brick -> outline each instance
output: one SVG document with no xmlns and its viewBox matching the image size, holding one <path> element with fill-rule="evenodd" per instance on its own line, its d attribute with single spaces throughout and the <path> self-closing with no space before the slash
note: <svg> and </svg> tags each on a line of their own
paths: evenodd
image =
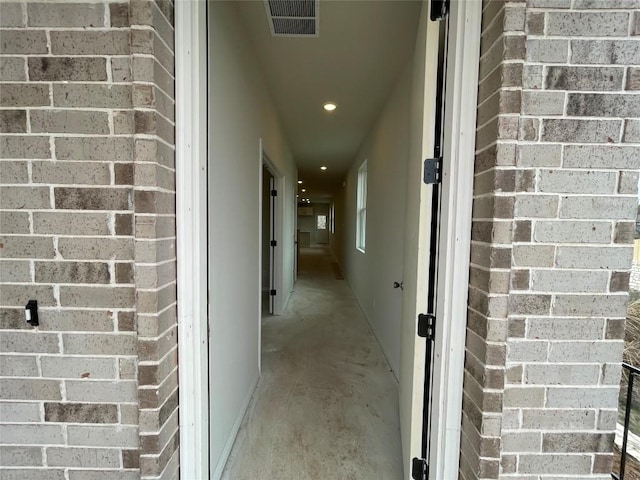
<svg viewBox="0 0 640 480">
<path fill-rule="evenodd" d="M 125 111 L 118 111 L 114 112 L 113 116 L 114 132 L 117 135 L 123 134 L 126 135 L 131 135 L 136 132 L 134 130 L 134 124 L 133 113 L 130 109 Z"/>
<path fill-rule="evenodd" d="M 551 145 L 537 144 L 533 145 L 523 144 L 518 146 L 517 166 L 526 167 L 545 167 L 560 166 L 562 159 L 562 149 L 561 145 Z"/>
<path fill-rule="evenodd" d="M 640 143 L 640 121 L 636 120 L 625 120 L 623 138 L 623 142 L 628 143 Z"/>
<path fill-rule="evenodd" d="M 539 432 L 503 432 L 501 439 L 502 452 L 539 452 L 541 447 L 542 439 L 542 434 Z"/>
<path fill-rule="evenodd" d="M 3 424 L 8 423 L 41 422 L 42 421 L 40 407 L 40 403 L 2 401 L 0 404 L 0 420 Z"/>
<path fill-rule="evenodd" d="M 68 188 L 58 187 L 54 189 L 56 208 L 61 209 L 86 210 L 128 210 L 130 201 L 130 189 L 98 188 Z"/>
<path fill-rule="evenodd" d="M 26 80 L 25 59 L 20 57 L 8 57 L 4 56 L 0 58 L 0 81 L 22 81 Z"/>
<path fill-rule="evenodd" d="M 175 213 L 175 194 L 155 191 L 149 191 L 135 190 L 135 209 L 136 213 L 146 213 L 169 214 Z"/>
<path fill-rule="evenodd" d="M 597 172 L 581 170 L 570 170 L 542 169 L 539 174 L 538 187 L 539 191 L 548 193 L 601 194 L 612 194 L 616 192 L 617 180 L 615 172 Z"/>
<path fill-rule="evenodd" d="M 595 295 L 557 295 L 551 312 L 555 315 L 566 316 L 585 316 L 602 317 L 606 316 L 611 317 L 624 317 L 626 312 L 627 298 L 625 295 Z"/>
<path fill-rule="evenodd" d="M 622 356 L 622 350 L 623 346 L 622 342 L 610 341 L 611 342 L 595 341 L 577 341 L 573 342 L 551 342 L 549 357 L 550 362 L 598 363 L 607 362 L 619 362 Z M 595 381 L 590 383 L 596 384 L 598 375 Z"/>
<path fill-rule="evenodd" d="M 121 333 L 117 334 L 62 334 L 64 352 L 70 354 L 85 354 L 89 353 L 95 355 L 135 355 L 137 345 L 135 336 Z"/>
<path fill-rule="evenodd" d="M 67 398 L 69 401 L 80 402 L 107 402 L 111 403 L 128 402 L 137 402 L 137 381 L 120 380 L 111 382 L 105 381 L 94 381 L 86 380 L 65 380 Z M 122 447 L 126 445 L 116 445 Z"/>
<path fill-rule="evenodd" d="M 563 119 L 545 119 L 543 122 L 543 132 L 540 140 L 547 142 L 563 142 L 586 143 L 605 143 L 616 142 L 620 135 L 621 121 L 615 120 L 585 120 Z"/>
<path fill-rule="evenodd" d="M 558 452 L 575 453 L 598 452 L 609 453 L 611 449 L 614 437 L 614 433 L 598 433 L 576 432 L 559 433 L 553 432 L 546 432 L 543 436 L 542 448 L 544 452 Z"/>
<path fill-rule="evenodd" d="M 629 19 L 629 14 L 625 12 L 551 12 L 548 14 L 547 35 L 580 36 L 600 37 L 605 36 L 626 36 L 628 31 Z"/>
<path fill-rule="evenodd" d="M 613 269 L 627 269 L 630 267 L 633 253 L 631 248 L 625 247 L 608 247 L 605 249 L 601 247 L 573 246 L 569 247 L 559 246 L 557 254 L 556 265 L 562 268 L 590 268 Z"/>
<path fill-rule="evenodd" d="M 68 286 L 60 286 L 60 302 L 62 306 L 81 307 L 108 308 L 130 308 L 134 306 L 134 289 L 129 287 L 90 287 Z"/>
<path fill-rule="evenodd" d="M 547 218 L 555 218 L 557 215 L 559 201 L 559 197 L 555 195 L 517 195 L 515 203 L 515 217 L 522 217 Z"/>
<path fill-rule="evenodd" d="M 54 55 L 129 55 L 129 32 L 125 30 L 112 30 L 99 32 L 85 31 L 51 31 L 51 50 Z"/>
<path fill-rule="evenodd" d="M 535 241 L 545 243 L 597 243 L 608 244 L 611 239 L 612 229 L 610 223 L 606 222 L 572 221 L 537 221 L 534 231 L 534 237 Z"/>
<path fill-rule="evenodd" d="M 110 423 L 108 424 L 118 423 L 118 412 L 116 404 L 93 404 L 71 403 L 44 403 L 45 422 L 70 423 L 84 423 L 99 424 Z"/>
<path fill-rule="evenodd" d="M 43 187 L 19 187 L 4 187 L 0 188 L 0 208 L 5 209 L 50 209 L 49 188 Z"/>
<path fill-rule="evenodd" d="M 577 0 L 574 4 L 574 9 L 617 9 L 636 8 L 640 7 L 640 0 Z"/>
<path fill-rule="evenodd" d="M 54 380 L 30 379 L 8 378 L 0 379 L 0 398 L 14 400 L 60 400 L 61 398 L 59 382 Z M 0 443 L 7 443 L 1 442 L 2 438 L 0 436 Z"/>
<path fill-rule="evenodd" d="M 15 159 L 46 159 L 51 158 L 50 146 L 48 137 L 40 136 L 0 136 L 0 158 Z"/>
<path fill-rule="evenodd" d="M 47 456 L 47 464 L 50 466 L 57 466 L 87 468 L 118 468 L 120 465 L 120 455 L 118 450 L 114 449 L 76 448 L 70 448 L 47 448 L 46 452 Z"/>
<path fill-rule="evenodd" d="M 555 247 L 548 245 L 515 245 L 513 248 L 513 265 L 520 267 L 536 266 L 541 267 L 549 267 L 553 266 L 555 250 Z"/>
<path fill-rule="evenodd" d="M 123 284 L 134 284 L 134 272 L 132 263 L 118 263 L 115 265 L 116 273 L 116 283 Z M 175 280 L 175 274 L 174 277 Z"/>
<path fill-rule="evenodd" d="M 13 469 L 4 469 L 2 480 L 66 480 L 65 472 L 64 469 L 55 469 L 51 468 L 41 469 L 20 469 L 17 468 Z"/>
<path fill-rule="evenodd" d="M 548 354 L 548 341 L 510 340 L 508 343 L 508 348 L 507 357 L 509 362 L 546 362 Z"/>
<path fill-rule="evenodd" d="M 44 465 L 43 460 L 42 449 L 39 447 L 13 446 L 0 446 L 0 457 L 3 467 L 35 467 Z"/>
<path fill-rule="evenodd" d="M 597 428 L 600 430 L 606 430 L 611 431 L 616 429 L 616 426 L 618 417 L 618 413 L 617 409 L 599 409 L 599 413 L 598 417 Z"/>
<path fill-rule="evenodd" d="M 4 84 L 0 90 L 0 106 L 5 107 L 22 107 L 45 106 L 50 105 L 49 90 L 49 85 L 21 83 Z"/>
<path fill-rule="evenodd" d="M 617 117 L 627 117 L 635 115 L 640 109 L 640 96 L 636 95 L 594 94 L 569 94 L 568 105 L 568 114 L 575 116 L 590 116 Z"/>
<path fill-rule="evenodd" d="M 27 130 L 26 115 L 26 111 L 22 110 L 0 110 L 0 132 L 5 133 L 25 133 Z"/>
<path fill-rule="evenodd" d="M 35 281 L 38 283 L 73 283 L 96 284 L 105 284 L 110 282 L 109 266 L 105 263 L 87 262 L 35 262 Z"/>
<path fill-rule="evenodd" d="M 106 58 L 76 57 L 29 57 L 28 61 L 29 77 L 31 81 L 107 81 Z"/>
<path fill-rule="evenodd" d="M 609 288 L 609 292 L 629 292 L 630 272 L 612 272 L 611 277 Z"/>
<path fill-rule="evenodd" d="M 601 367 L 597 365 L 582 365 L 578 364 L 574 365 L 534 365 L 525 365 L 524 384 L 541 385 L 597 385 Z"/>
<path fill-rule="evenodd" d="M 19 234 L 30 233 L 30 228 L 29 215 L 27 212 L 9 211 L 3 210 L 5 211 L 0 211 L 0 232 L 7 234 Z M 0 250 L 0 257 L 6 256 L 1 254 L 2 250 Z"/>
<path fill-rule="evenodd" d="M 54 255 L 53 242 L 51 238 L 43 237 L 13 236 L 11 237 L 0 237 L 0 257 L 5 258 L 53 258 Z"/>
<path fill-rule="evenodd" d="M 87 235 L 109 235 L 109 223 L 111 216 L 109 213 L 72 213 L 57 211 L 53 212 L 33 212 L 33 226 L 35 234 L 53 234 L 78 236 Z"/>
<path fill-rule="evenodd" d="M 73 238 L 60 238 L 58 244 L 58 250 L 64 259 L 86 260 L 129 260 L 133 258 L 133 242 L 131 238 L 111 239 L 107 238 L 93 239 L 90 243 L 83 239 Z"/>
<path fill-rule="evenodd" d="M 24 27 L 25 25 L 23 18 L 22 5 L 18 3 L 3 2 L 0 6 L 0 27 Z"/>
<path fill-rule="evenodd" d="M 628 70 L 627 77 L 626 90 L 640 90 L 640 68 L 629 68 Z"/>
<path fill-rule="evenodd" d="M 115 214 L 115 231 L 116 235 L 133 235 L 133 215 L 125 214 Z"/>
<path fill-rule="evenodd" d="M 131 60 L 128 58 L 111 58 L 112 80 L 114 82 L 132 82 L 131 65 Z"/>
<path fill-rule="evenodd" d="M 50 162 L 33 162 L 32 167 L 32 177 L 34 183 L 63 184 L 86 185 L 108 185 L 111 181 L 111 176 L 108 164 L 100 163 L 76 162 L 72 163 Z"/>
<path fill-rule="evenodd" d="M 624 68 L 618 67 L 586 67 L 548 66 L 545 82 L 546 88 L 553 90 L 570 90 L 611 91 L 622 90 L 623 84 Z"/>
<path fill-rule="evenodd" d="M 561 92 L 527 91 L 522 92 L 522 112 L 526 114 L 539 115 L 562 115 L 564 110 L 564 104 L 565 94 Z"/>
<path fill-rule="evenodd" d="M 100 4 L 78 3 L 69 4 L 61 3 L 27 3 L 28 21 L 28 25 L 35 27 L 80 27 L 87 28 L 104 26 L 104 5 Z"/>
<path fill-rule="evenodd" d="M 56 302 L 53 295 L 53 287 L 44 285 L 7 284 L 4 284 L 0 290 L 0 304 L 4 306 L 25 306 L 28 300 L 36 298 L 40 306 L 55 306 Z"/>
<path fill-rule="evenodd" d="M 5 331 L 0 338 L 0 352 L 7 353 L 60 353 L 58 335 L 50 333 L 43 333 L 35 331 L 23 332 L 15 332 Z"/>
<path fill-rule="evenodd" d="M 42 370 L 42 374 L 44 378 L 91 379 L 112 379 L 116 378 L 116 372 L 114 359 L 110 358 L 101 358 L 83 357 L 80 362 L 77 357 L 43 356 L 41 360 Z M 86 354 L 91 353 L 87 350 L 79 353 Z"/>
<path fill-rule="evenodd" d="M 72 108 L 77 107 L 108 108 L 132 108 L 131 87 L 128 85 L 111 85 L 89 84 L 53 84 L 53 106 L 58 107 Z"/>
<path fill-rule="evenodd" d="M 125 3 L 109 3 L 110 15 L 110 21 L 112 27 L 126 27 L 130 25 L 129 16 L 129 4 Z"/>
<path fill-rule="evenodd" d="M 98 470 L 69 470 L 69 480 L 138 480 L 140 477 L 140 471 L 111 470 L 100 469 Z"/>
<path fill-rule="evenodd" d="M 31 112 L 31 127 L 33 132 L 40 133 L 69 133 L 92 134 L 109 134 L 108 114 L 106 112 L 90 111 L 60 110 L 35 110 Z"/>
<path fill-rule="evenodd" d="M 536 291 L 557 292 L 601 292 L 606 291 L 608 280 L 608 272 L 602 271 L 590 272 L 567 270 L 557 270 L 534 270 L 532 273 L 532 290 Z"/>
<path fill-rule="evenodd" d="M 640 44 L 633 40 L 585 40 L 577 39 L 571 41 L 571 49 L 572 53 L 571 58 L 572 63 L 581 64 L 601 64 L 624 65 L 636 65 L 640 64 Z"/>
<path fill-rule="evenodd" d="M 64 331 L 89 331 L 93 332 L 110 331 L 114 331 L 114 323 L 111 312 L 107 311 L 91 310 L 49 310 L 42 313 L 40 319 L 40 331 L 53 331 L 57 332 Z"/>
<path fill-rule="evenodd" d="M 28 168 L 26 162 L 2 161 L 0 164 L 0 183 L 5 185 L 10 184 L 21 184 L 28 183 Z"/>
<path fill-rule="evenodd" d="M 615 197 L 593 196 L 575 196 L 571 197 L 563 197 L 561 201 L 560 212 L 560 218 L 582 218 L 601 219 L 634 218 L 637 211 L 638 203 L 637 199 L 632 197 Z"/>
<path fill-rule="evenodd" d="M 511 407 L 524 408 L 529 407 L 535 408 L 544 406 L 545 398 L 545 389 L 540 387 L 532 387 L 529 386 L 525 387 L 509 387 L 505 388 L 504 397 L 504 407 Z"/>
<path fill-rule="evenodd" d="M 10 424 L 8 425 L 3 425 L 3 434 L 0 438 L 0 443 L 4 444 L 25 445 L 52 444 L 63 444 L 64 442 L 61 426 L 43 425 L 20 425 Z"/>
<path fill-rule="evenodd" d="M 133 155 L 133 147 L 131 138 L 114 137 L 75 137 L 55 138 L 56 156 L 60 160 L 113 161 L 117 162 L 128 161 L 132 161 Z"/>
<path fill-rule="evenodd" d="M 601 340 L 603 337 L 604 320 L 595 318 L 534 318 L 527 319 L 527 338 L 545 340 Z"/>
<path fill-rule="evenodd" d="M 569 55 L 569 41 L 565 40 L 535 39 L 527 39 L 526 47 L 527 49 L 526 56 L 526 60 L 530 62 L 555 63 L 566 63 Z"/>
<path fill-rule="evenodd" d="M 9 377 L 13 376 L 18 377 L 34 377 L 39 376 L 38 369 L 35 356 L 29 356 L 11 355 L 9 356 L 0 356 L 0 375 Z"/>
<path fill-rule="evenodd" d="M 593 429 L 595 426 L 595 410 L 588 410 L 544 409 L 522 409 L 522 428 L 527 429 L 558 430 Z"/>
<path fill-rule="evenodd" d="M 13 283 L 32 282 L 31 278 L 30 263 L 25 261 L 5 261 L 0 261 L 0 283 Z"/>
<path fill-rule="evenodd" d="M 548 454 L 544 455 L 540 454 L 526 454 L 519 457 L 519 474 L 526 474 L 532 473 L 539 474 L 590 474 L 592 457 L 589 455 L 573 455 L 569 456 L 560 454 L 556 455 Z"/>
<path fill-rule="evenodd" d="M 69 445 L 94 446 L 121 447 L 132 447 L 134 448 L 138 446 L 138 434 L 137 427 L 119 426 L 78 426 L 70 425 L 67 428 Z"/>
<path fill-rule="evenodd" d="M 4 55 L 9 54 L 44 54 L 48 53 L 47 40 L 45 31 L 41 30 L 3 30 L 0 34 L 0 50 Z"/>
<path fill-rule="evenodd" d="M 119 312 L 118 317 L 118 331 L 136 331 L 136 327 L 135 314 L 132 312 Z"/>
<path fill-rule="evenodd" d="M 616 169 L 640 169 L 640 148 L 628 146 L 592 146 L 566 145 L 564 155 L 564 166 L 570 168 L 576 168 L 595 169 L 599 168 Z M 600 190 L 599 193 L 611 193 L 608 191 Z M 590 193 L 588 192 L 576 192 L 579 193 Z"/>
<path fill-rule="evenodd" d="M 134 182 L 133 171 L 133 164 L 128 163 L 126 164 L 117 164 L 114 166 L 115 174 L 115 185 L 140 185 Z"/>
</svg>

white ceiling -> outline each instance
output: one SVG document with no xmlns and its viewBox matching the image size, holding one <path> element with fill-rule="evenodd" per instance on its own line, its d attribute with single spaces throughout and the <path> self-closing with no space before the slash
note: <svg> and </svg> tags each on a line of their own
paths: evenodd
<svg viewBox="0 0 640 480">
<path fill-rule="evenodd" d="M 340 185 L 362 142 L 378 116 L 413 48 L 421 4 L 419 0 L 366 1 L 362 0 L 321 0 L 319 11 L 319 36 L 306 38 L 273 37 L 270 32 L 264 1 L 238 1 L 237 5 L 242 18 L 251 37 L 299 169 L 299 177 L 305 181 L 306 195 L 315 200 L 326 199 Z M 334 113 L 326 113 L 321 106 L 328 101 L 334 101 L 339 107 Z M 326 172 L 319 171 L 322 164 L 329 168 Z"/>
</svg>

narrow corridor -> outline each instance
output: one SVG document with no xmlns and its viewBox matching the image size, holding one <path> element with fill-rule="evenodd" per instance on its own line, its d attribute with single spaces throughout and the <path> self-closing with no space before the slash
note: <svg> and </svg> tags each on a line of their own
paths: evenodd
<svg viewBox="0 0 640 480">
<path fill-rule="evenodd" d="M 299 276 L 285 315 L 265 318 L 262 329 L 262 374 L 252 401 L 233 448 L 223 476 L 225 480 L 388 479 L 402 479 L 397 383 L 346 281 L 341 279 L 329 249 L 325 247 L 301 248 Z"/>
</svg>

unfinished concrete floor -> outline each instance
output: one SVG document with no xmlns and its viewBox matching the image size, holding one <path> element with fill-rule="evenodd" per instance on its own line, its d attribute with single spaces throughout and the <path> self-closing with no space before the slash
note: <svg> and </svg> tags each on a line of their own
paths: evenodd
<svg viewBox="0 0 640 480">
<path fill-rule="evenodd" d="M 262 375 L 222 477 L 226 480 L 334 480 L 369 479 L 394 480 L 402 478 L 397 383 L 346 281 L 337 279 L 331 265 L 333 259 L 327 247 L 301 249 L 299 276 L 285 315 L 265 318 L 262 331 Z"/>
</svg>

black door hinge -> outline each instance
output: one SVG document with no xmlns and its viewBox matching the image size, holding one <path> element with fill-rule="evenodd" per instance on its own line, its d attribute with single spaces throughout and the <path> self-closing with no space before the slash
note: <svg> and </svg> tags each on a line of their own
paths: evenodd
<svg viewBox="0 0 640 480">
<path fill-rule="evenodd" d="M 276 296 L 276 294 L 277 294 L 275 289 L 271 289 L 273 290 L 270 290 L 270 296 Z"/>
<path fill-rule="evenodd" d="M 442 156 L 437 158 L 431 158 L 424 160 L 424 168 L 423 179 L 425 184 L 434 184 L 441 183 Z"/>
<path fill-rule="evenodd" d="M 429 467 L 427 461 L 422 458 L 412 458 L 412 478 L 415 480 L 428 480 Z"/>
<path fill-rule="evenodd" d="M 277 195 L 277 190 L 271 190 L 271 195 L 272 197 L 276 197 Z"/>
<path fill-rule="evenodd" d="M 436 320 L 435 315 L 431 314 L 419 314 L 418 319 L 418 336 L 425 338 L 431 341 L 435 339 L 435 324 Z"/>
<path fill-rule="evenodd" d="M 432 21 L 436 21 L 444 19 L 448 15 L 449 11 L 450 4 L 450 0 L 431 0 L 430 18 Z"/>
<path fill-rule="evenodd" d="M 271 240 L 270 242 L 270 246 L 272 247 L 276 247 L 277 245 L 277 241 L 275 240 Z"/>
</svg>

